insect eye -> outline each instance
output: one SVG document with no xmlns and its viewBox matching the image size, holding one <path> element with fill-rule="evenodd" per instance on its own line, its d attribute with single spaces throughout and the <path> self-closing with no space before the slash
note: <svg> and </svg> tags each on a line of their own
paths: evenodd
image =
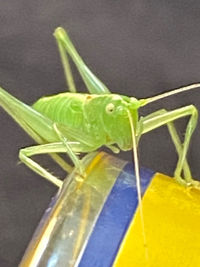
<svg viewBox="0 0 200 267">
<path fill-rule="evenodd" d="M 108 113 L 112 113 L 114 111 L 115 107 L 113 103 L 109 103 L 106 107 L 106 112 Z"/>
</svg>

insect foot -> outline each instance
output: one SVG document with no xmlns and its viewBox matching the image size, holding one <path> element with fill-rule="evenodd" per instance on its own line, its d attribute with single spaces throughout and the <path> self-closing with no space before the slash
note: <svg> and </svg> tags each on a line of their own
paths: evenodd
<svg viewBox="0 0 200 267">
<path fill-rule="evenodd" d="M 189 187 L 194 188 L 200 190 L 200 182 L 196 180 L 194 180 L 189 183 L 188 184 Z"/>
<path fill-rule="evenodd" d="M 84 181 L 86 177 L 86 173 L 84 172 L 85 173 L 75 172 L 76 176 L 75 174 L 76 180 L 76 181 L 81 182 L 83 182 Z"/>
<path fill-rule="evenodd" d="M 78 166 L 75 170 L 75 174 L 76 174 L 75 176 L 77 181 L 82 182 L 83 182 L 87 175 L 87 174 L 83 166 L 79 160 L 79 164 Z"/>
<path fill-rule="evenodd" d="M 200 191 L 200 182 L 196 180 L 192 179 L 189 180 L 191 181 L 187 181 L 181 177 L 177 176 L 174 178 L 176 182 L 183 186 L 193 188 L 199 189 Z"/>
</svg>

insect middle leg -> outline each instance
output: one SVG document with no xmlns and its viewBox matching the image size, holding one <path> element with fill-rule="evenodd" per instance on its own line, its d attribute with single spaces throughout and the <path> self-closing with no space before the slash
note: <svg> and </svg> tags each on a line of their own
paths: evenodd
<svg viewBox="0 0 200 267">
<path fill-rule="evenodd" d="M 55 142 L 57 143 L 53 143 L 38 145 L 20 149 L 19 153 L 19 157 L 22 162 L 34 171 L 57 186 L 61 187 L 63 182 L 40 165 L 29 157 L 40 154 L 60 153 L 66 153 L 66 146 L 61 142 Z M 73 144 L 75 143 L 68 144 L 73 148 L 78 149 L 76 148 L 78 144 L 79 143 Z"/>
<path fill-rule="evenodd" d="M 198 115 L 196 108 L 192 105 L 188 106 L 171 111 L 161 110 L 154 113 L 149 116 L 142 118 L 140 122 L 142 125 L 142 134 L 143 134 L 161 126 L 166 124 L 168 127 L 171 136 L 175 146 L 178 153 L 178 160 L 176 168 L 174 174 L 175 179 L 179 182 L 188 184 L 189 183 L 195 184 L 194 180 L 193 180 L 191 175 L 189 166 L 187 162 L 186 157 L 191 137 L 193 132 L 196 127 Z M 190 116 L 186 129 L 185 137 L 182 145 L 181 143 L 173 123 L 174 120 L 181 118 L 186 116 Z M 182 171 L 184 172 L 184 176 L 185 180 L 182 179 Z"/>
</svg>

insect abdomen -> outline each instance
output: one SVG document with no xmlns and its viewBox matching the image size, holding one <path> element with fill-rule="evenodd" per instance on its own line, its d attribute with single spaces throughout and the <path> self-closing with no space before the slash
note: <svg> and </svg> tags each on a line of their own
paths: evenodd
<svg viewBox="0 0 200 267">
<path fill-rule="evenodd" d="M 55 122 L 64 124 L 65 125 L 69 125 L 74 128 L 82 128 L 84 124 L 83 122 L 84 120 L 83 107 L 85 98 L 85 94 L 62 93 L 60 94 L 52 96 L 44 97 L 43 97 L 33 104 L 33 108 L 35 109 L 50 119 Z"/>
</svg>

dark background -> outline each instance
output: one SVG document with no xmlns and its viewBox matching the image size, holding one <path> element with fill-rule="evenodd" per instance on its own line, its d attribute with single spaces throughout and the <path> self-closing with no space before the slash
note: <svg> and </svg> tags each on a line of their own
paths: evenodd
<svg viewBox="0 0 200 267">
<path fill-rule="evenodd" d="M 85 1 L 27 1 L 23 0 L 13 1 L 8 0 L 0 2 L 0 83 L 8 91 L 26 103 L 31 104 L 41 96 L 61 92 L 66 90 L 65 82 L 56 45 L 52 33 L 57 26 L 61 25 L 67 29 L 76 47 L 91 69 L 101 80 L 105 82 L 112 92 L 143 98 L 164 92 L 170 89 L 200 81 L 200 1 L 164 1 L 160 0 L 108 1 L 89 0 Z M 18 152 L 19 148 L 32 145 L 33 142 L 2 109 L 0 115 L 0 242 L 0 267 L 17 266 L 31 237 L 33 232 L 50 200 L 56 191 L 55 187 L 38 176 L 22 164 L 18 164 Z M 176 163 L 177 157 L 166 128 L 162 127 L 146 135 L 141 139 L 140 150 L 140 161 L 142 165 L 167 174 L 172 175 Z M 146 107 L 142 113 L 146 114 L 163 107 L 171 109 L 193 103 L 199 108 L 200 93 L 198 89 L 193 91 L 169 98 Z M 193 172 L 193 177 L 200 178 L 199 168 L 200 132 L 198 126 L 193 138 L 188 156 Z M 80 77 L 75 73 L 76 86 L 84 91 Z M 182 131 L 182 138 L 184 135 L 185 120 L 176 124 Z M 121 157 L 131 160 L 131 153 L 122 153 Z M 50 166 L 53 171 L 56 166 Z"/>
</svg>

